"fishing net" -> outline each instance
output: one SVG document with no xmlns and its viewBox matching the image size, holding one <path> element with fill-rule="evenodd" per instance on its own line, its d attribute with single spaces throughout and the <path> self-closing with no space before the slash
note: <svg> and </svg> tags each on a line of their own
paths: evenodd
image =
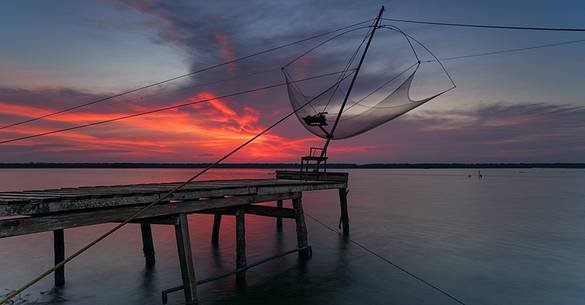
<svg viewBox="0 0 585 305">
<path fill-rule="evenodd" d="M 454 84 L 449 89 L 443 90 L 420 99 L 413 99 L 410 94 L 413 83 L 420 69 L 422 62 L 414 49 L 415 63 L 400 72 L 396 73 L 387 81 L 368 94 L 356 100 L 350 95 L 344 105 L 347 93 L 347 88 L 351 77 L 347 77 L 333 86 L 312 96 L 307 96 L 286 69 L 283 70 L 287 85 L 289 99 L 293 109 L 298 109 L 296 115 L 300 123 L 313 134 L 322 138 L 343 139 L 359 135 L 394 119 L 422 105 L 454 88 Z M 347 66 L 347 73 L 355 73 L 350 62 Z M 334 125 L 339 115 L 339 121 L 334 131 Z M 406 39 L 411 39 L 407 35 L 400 31 Z M 437 58 L 433 55 L 435 63 L 440 63 Z"/>
</svg>

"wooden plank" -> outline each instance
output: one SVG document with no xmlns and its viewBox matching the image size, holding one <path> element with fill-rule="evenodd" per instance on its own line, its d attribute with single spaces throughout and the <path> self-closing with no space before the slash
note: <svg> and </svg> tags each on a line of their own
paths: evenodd
<svg viewBox="0 0 585 305">
<path fill-rule="evenodd" d="M 90 209 L 145 204 L 156 200 L 166 193 L 160 193 L 126 196 L 112 196 L 109 194 L 103 198 L 99 197 L 83 198 L 68 198 L 61 200 L 53 200 L 47 201 L 43 200 L 24 202 L 0 202 L 0 216 L 26 215 L 43 214 L 85 209 Z M 315 190 L 341 188 L 347 184 L 331 182 L 321 182 L 317 183 L 304 183 L 292 185 L 265 186 L 255 187 L 242 187 L 207 190 L 196 190 L 178 191 L 172 196 L 171 200 L 191 200 L 201 198 L 249 195 L 257 194 L 261 195 L 266 194 L 310 191 Z"/>
<path fill-rule="evenodd" d="M 135 193 L 146 194 L 168 191 L 178 185 L 178 183 L 170 184 L 157 184 L 114 186 L 105 186 L 85 187 L 37 190 L 18 192 L 5 192 L 0 194 L 13 195 L 21 196 L 23 194 L 46 195 L 72 195 L 89 196 L 110 195 L 114 194 L 119 195 L 131 195 Z M 282 179 L 263 179 L 261 180 L 239 180 L 211 181 L 214 183 L 209 183 L 205 181 L 189 184 L 182 189 L 182 191 L 194 190 L 230 188 L 238 188 L 250 186 L 267 186 L 290 185 L 321 183 L 317 181 L 305 181 Z"/>
<path fill-rule="evenodd" d="M 235 216 L 236 212 L 236 209 L 234 208 L 228 207 L 230 208 L 221 208 L 209 210 L 201 211 L 193 212 L 195 213 L 200 214 L 204 214 L 217 215 L 215 214 L 222 215 L 230 215 Z"/>
<path fill-rule="evenodd" d="M 146 204 L 159 199 L 160 195 L 158 194 L 151 194 L 153 195 L 131 196 L 118 196 L 98 198 L 94 197 L 88 198 L 69 198 L 61 200 L 41 201 L 30 201 L 18 203 L 10 202 L 4 204 L 0 204 L 0 216 L 24 215 L 61 212 L 80 209 L 89 209 L 127 205 Z"/>
<path fill-rule="evenodd" d="M 54 214 L 32 217 L 25 217 L 0 220 L 0 238 L 69 228 L 113 222 L 119 222 L 132 215 L 142 207 L 133 205 L 132 207 L 124 207 Z M 284 194 L 258 195 L 240 196 L 236 197 L 212 199 L 199 201 L 188 201 L 176 203 L 165 203 L 157 205 L 147 210 L 135 220 L 182 213 L 191 213 L 219 208 L 230 207 L 255 203 L 269 202 L 279 200 L 289 199 L 298 196 L 298 193 L 286 193 Z"/>
<path fill-rule="evenodd" d="M 106 196 L 83 198 L 67 198 L 62 200 L 42 201 L 32 201 L 0 205 L 0 216 L 25 215 L 29 215 L 45 213 L 51 213 L 75 210 L 123 206 L 132 205 L 147 204 L 156 200 L 163 196 L 166 193 L 152 193 L 154 194 L 127 196 Z M 177 192 L 171 198 L 171 200 L 189 200 L 207 197 L 216 197 L 219 195 L 228 195 L 232 196 L 239 195 L 246 195 L 255 194 L 251 189 L 243 189 L 187 192 Z"/>
<path fill-rule="evenodd" d="M 293 171 L 278 170 L 276 173 L 276 179 L 294 179 L 298 180 L 302 178 L 304 180 L 330 181 L 340 182 L 347 183 L 348 179 L 348 173 L 332 172 L 303 172 L 302 175 L 297 171 Z"/>
<path fill-rule="evenodd" d="M 197 294 L 196 279 L 193 264 L 190 240 L 188 225 L 186 214 L 178 214 L 178 223 L 175 227 L 176 239 L 179 259 L 186 305 L 187 304 L 197 304 Z"/>
<path fill-rule="evenodd" d="M 296 219 L 296 212 L 294 209 L 286 208 L 281 208 L 259 205 L 250 205 L 245 207 L 246 213 L 256 215 L 270 217 L 277 217 L 282 220 L 282 218 Z"/>
<path fill-rule="evenodd" d="M 20 196 L 10 195 L 0 195 L 0 201 L 4 201 L 13 203 L 14 202 L 27 202 L 29 201 L 39 199 L 37 198 L 29 198 Z"/>
<path fill-rule="evenodd" d="M 248 205 L 244 208 L 246 213 L 260 216 L 272 217 L 289 218 L 296 219 L 296 213 L 294 209 L 284 208 L 279 208 L 261 205 Z M 222 216 L 223 215 L 236 215 L 239 208 L 229 207 L 227 208 L 221 208 L 210 210 L 197 212 L 195 213 L 202 214 L 210 214 Z"/>
<path fill-rule="evenodd" d="M 334 189 L 346 186 L 345 184 L 339 183 L 312 183 L 310 184 L 288 185 L 279 186 L 263 187 L 258 187 L 257 194 L 283 193 L 286 192 L 299 192 L 308 191 L 330 189 Z"/>
<path fill-rule="evenodd" d="M 139 189 L 143 187 L 147 188 L 152 187 L 160 187 L 169 190 L 183 183 L 180 182 L 171 182 L 169 183 L 158 183 L 138 184 L 116 185 L 88 186 L 69 188 L 52 189 L 28 190 L 23 192 L 58 192 L 81 191 L 85 192 L 92 191 L 102 192 L 106 191 L 124 192 L 135 187 Z M 186 185 L 185 189 L 197 188 L 216 187 L 234 186 L 239 187 L 249 185 L 266 185 L 293 182 L 299 183 L 299 180 L 273 179 L 232 179 L 230 180 L 205 180 L 193 182 Z"/>
<path fill-rule="evenodd" d="M 23 192 L 3 192 L 1 193 L 0 194 L 0 198 L 4 197 L 23 198 L 39 199 L 40 198 L 58 198 L 68 196 L 68 195 L 57 194 L 45 193 Z"/>
<path fill-rule="evenodd" d="M 130 221 L 130 223 L 141 224 L 148 224 L 169 225 L 173 225 L 177 224 L 177 219 L 174 214 L 170 216 L 166 215 L 167 216 L 161 216 L 145 218 L 142 218 Z"/>
</svg>

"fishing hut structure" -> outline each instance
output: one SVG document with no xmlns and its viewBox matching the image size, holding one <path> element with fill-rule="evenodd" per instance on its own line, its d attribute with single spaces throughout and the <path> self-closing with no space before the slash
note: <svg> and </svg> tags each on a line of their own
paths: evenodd
<svg viewBox="0 0 585 305">
<path fill-rule="evenodd" d="M 155 265 L 156 258 L 150 224 L 161 224 L 174 226 L 182 280 L 182 285 L 163 291 L 163 300 L 166 301 L 166 294 L 183 289 L 186 303 L 193 304 L 197 302 L 197 285 L 234 274 L 239 278 L 244 277 L 247 269 L 272 259 L 298 252 L 301 259 L 309 259 L 311 252 L 302 203 L 303 193 L 318 190 L 339 190 L 341 218 L 345 234 L 349 232 L 349 223 L 347 201 L 348 173 L 309 174 L 299 181 L 297 171 L 277 171 L 274 179 L 224 180 L 193 182 L 173 194 L 170 198 L 153 206 L 132 221 L 140 225 L 146 265 Z M 54 258 L 56 264 L 65 259 L 65 230 L 77 227 L 124 221 L 142 207 L 158 199 L 179 183 L 173 183 L 147 184 L 86 187 L 0 193 L 0 238 L 52 231 L 54 238 Z M 190 214 L 214 214 L 211 243 L 218 244 L 222 216 L 236 216 L 236 271 L 197 281 L 193 265 L 197 260 L 192 256 L 187 217 Z M 282 230 L 282 219 L 290 219 L 296 222 L 297 248 L 257 262 L 248 263 L 246 257 L 245 214 L 250 214 L 276 218 L 276 230 Z M 65 271 L 62 267 L 54 272 L 55 287 L 65 284 Z M 292 201 L 290 207 L 283 206 L 286 200 Z M 275 201 L 275 205 L 265 204 Z"/>
<path fill-rule="evenodd" d="M 26 285 L 14 291 L 0 303 L 3 304 L 54 270 L 56 286 L 64 285 L 65 279 L 63 265 L 126 224 L 131 223 L 140 224 L 146 265 L 155 265 L 154 243 L 150 224 L 174 225 L 183 285 L 163 290 L 163 303 L 168 293 L 182 290 L 188 304 L 197 303 L 197 285 L 234 274 L 243 279 L 247 269 L 271 259 L 298 252 L 301 259 L 310 258 L 312 249 L 309 244 L 302 203 L 303 192 L 319 190 L 338 190 L 340 199 L 340 221 L 344 235 L 349 232 L 348 204 L 347 199 L 348 173 L 327 172 L 328 148 L 332 140 L 350 138 L 377 127 L 455 88 L 455 84 L 437 57 L 418 41 L 395 26 L 381 24 L 382 8 L 371 25 L 349 28 L 342 32 L 320 43 L 282 67 L 292 111 L 185 182 L 172 183 L 88 187 L 0 193 L 0 238 L 49 231 L 54 231 L 55 266 Z M 310 149 L 309 155 L 301 157 L 300 171 L 277 171 L 274 179 L 195 181 L 201 175 L 291 116 L 296 116 L 304 128 L 325 140 L 323 147 Z M 187 216 L 194 213 L 214 215 L 211 243 L 218 244 L 222 217 L 234 215 L 236 222 L 236 271 L 197 281 L 193 266 Z M 295 80 L 295 62 L 337 38 L 360 29 L 368 31 L 340 74 L 336 82 L 313 90 L 311 94 Z M 376 86 L 372 92 L 357 100 L 353 98 L 352 91 L 374 35 L 379 30 L 387 30 L 399 36 L 407 46 L 414 63 L 394 73 L 390 79 Z M 245 214 L 251 214 L 276 218 L 276 230 L 282 230 L 282 219 L 293 219 L 296 223 L 297 248 L 254 263 L 248 263 L 246 257 Z M 412 99 L 409 92 L 422 64 L 438 64 L 451 83 L 450 87 L 418 100 Z M 64 256 L 64 229 L 113 222 L 118 225 L 69 257 Z M 422 60 L 420 48 L 433 58 Z M 284 200 L 292 200 L 291 207 L 284 207 Z M 29 136 L 7 142 L 35 137 Z M 275 206 L 263 203 L 276 202 Z"/>
</svg>

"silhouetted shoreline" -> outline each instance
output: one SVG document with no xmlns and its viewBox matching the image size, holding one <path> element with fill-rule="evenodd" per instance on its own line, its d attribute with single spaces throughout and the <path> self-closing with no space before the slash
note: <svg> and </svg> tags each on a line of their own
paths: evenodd
<svg viewBox="0 0 585 305">
<path fill-rule="evenodd" d="M 585 168 L 585 163 L 382 163 L 364 164 L 342 163 L 328 164 L 328 168 L 335 169 L 431 169 L 484 168 L 562 168 L 568 169 L 573 168 Z M 48 163 L 0 163 L 0 168 L 203 168 L 209 166 L 210 163 Z M 299 168 L 299 165 L 294 163 L 226 163 L 217 165 L 216 168 L 269 169 Z"/>
</svg>

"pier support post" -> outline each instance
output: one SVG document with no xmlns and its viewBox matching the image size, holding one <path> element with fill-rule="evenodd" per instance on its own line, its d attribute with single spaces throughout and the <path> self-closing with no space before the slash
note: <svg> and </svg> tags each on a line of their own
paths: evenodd
<svg viewBox="0 0 585 305">
<path fill-rule="evenodd" d="M 214 218 L 212 233 L 212 237 L 211 241 L 213 245 L 218 245 L 219 241 L 220 228 L 221 224 L 222 216 L 221 214 L 216 214 L 215 213 Z"/>
<path fill-rule="evenodd" d="M 59 263 L 65 259 L 64 235 L 64 229 L 53 230 L 54 252 L 54 259 L 55 265 Z M 64 266 L 54 271 L 54 283 L 56 287 L 62 287 L 65 283 L 65 273 Z"/>
<path fill-rule="evenodd" d="M 177 222 L 175 225 L 175 229 L 178 253 L 181 271 L 186 304 L 197 304 L 197 296 L 196 279 L 193 265 L 187 217 L 186 214 L 179 214 L 177 217 Z"/>
<path fill-rule="evenodd" d="M 293 208 L 295 209 L 296 213 L 296 222 L 297 242 L 298 248 L 302 250 L 299 251 L 299 256 L 303 259 L 308 259 L 311 255 L 311 248 L 309 247 L 307 229 L 304 217 L 304 214 L 302 204 L 302 193 L 299 193 L 296 197 L 292 199 Z"/>
<path fill-rule="evenodd" d="M 236 269 L 244 268 L 247 266 L 246 255 L 245 226 L 245 211 L 243 207 L 236 210 Z M 241 271 L 236 274 L 237 279 L 241 280 L 245 278 L 245 271 Z"/>
<path fill-rule="evenodd" d="M 143 246 L 143 252 L 145 259 L 146 266 L 151 266 L 155 265 L 156 260 L 155 259 L 155 253 L 153 239 L 152 234 L 151 225 L 147 223 L 141 223 L 140 225 L 141 229 L 141 233 Z"/>
<path fill-rule="evenodd" d="M 339 188 L 340 206 L 341 213 L 340 220 L 340 224 L 342 227 L 343 234 L 345 235 L 349 234 L 349 218 L 348 211 L 347 194 L 348 192 L 346 188 Z"/>
<path fill-rule="evenodd" d="M 282 218 L 283 217 L 277 217 L 276 220 L 276 224 L 277 232 L 282 232 L 283 223 Z M 283 201 L 281 200 L 277 200 L 277 204 L 276 202 L 277 208 L 283 208 Z"/>
</svg>

